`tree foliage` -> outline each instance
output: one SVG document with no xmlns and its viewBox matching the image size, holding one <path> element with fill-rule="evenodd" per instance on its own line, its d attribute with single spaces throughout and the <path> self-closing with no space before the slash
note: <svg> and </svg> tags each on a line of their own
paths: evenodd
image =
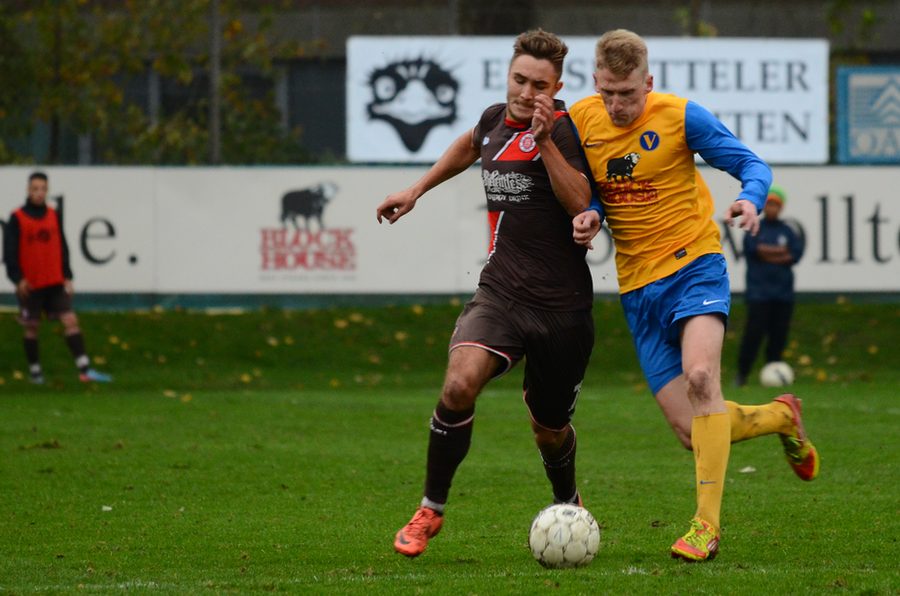
<svg viewBox="0 0 900 596">
<path fill-rule="evenodd" d="M 100 160 L 107 163 L 194 164 L 206 162 L 208 140 L 210 0 L 126 0 L 114 3 L 97 0 L 36 0 L 17 10 L 0 11 L 0 123 L 4 139 L 24 137 L 40 126 L 48 127 L 50 141 L 46 161 L 53 163 L 61 161 L 60 140 L 64 132 L 91 136 Z M 302 47 L 273 41 L 269 33 L 273 15 L 261 11 L 248 18 L 239 12 L 236 0 L 220 0 L 222 20 L 221 49 L 222 156 L 225 163 L 270 163 L 294 161 L 304 158 L 297 131 L 284 131 L 272 90 L 275 60 L 301 54 Z M 186 101 L 152 110 L 146 97 L 129 93 L 128 82 L 145 81 L 152 72 L 167 84 L 189 89 Z M 252 94 L 245 88 L 244 79 L 250 73 L 268 83 L 268 92 Z M 23 158 L 10 145 L 0 142 L 0 161 L 8 162 Z"/>
</svg>

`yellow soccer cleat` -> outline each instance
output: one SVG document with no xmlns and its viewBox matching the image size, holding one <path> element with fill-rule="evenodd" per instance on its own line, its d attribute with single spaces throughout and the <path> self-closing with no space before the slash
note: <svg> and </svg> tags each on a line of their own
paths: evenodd
<svg viewBox="0 0 900 596">
<path fill-rule="evenodd" d="M 712 525 L 699 518 L 694 518 L 691 523 L 691 527 L 687 534 L 677 540 L 671 547 L 671 557 L 679 558 L 689 562 L 711 561 L 718 554 L 719 532 Z"/>
</svg>

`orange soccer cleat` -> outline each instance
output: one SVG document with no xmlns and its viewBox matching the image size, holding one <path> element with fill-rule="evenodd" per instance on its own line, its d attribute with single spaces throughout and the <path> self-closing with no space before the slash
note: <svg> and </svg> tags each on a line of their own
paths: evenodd
<svg viewBox="0 0 900 596">
<path fill-rule="evenodd" d="M 778 397 L 773 400 L 787 405 L 791 410 L 795 429 L 792 434 L 783 434 L 779 435 L 784 448 L 785 456 L 796 475 L 803 480 L 810 481 L 817 477 L 819 470 L 819 457 L 816 449 L 806 434 L 801 417 L 801 400 L 790 394 L 785 394 Z"/>
<path fill-rule="evenodd" d="M 429 539 L 437 535 L 442 527 L 443 515 L 432 509 L 422 506 L 416 512 L 408 524 L 399 530 L 395 536 L 394 547 L 396 551 L 409 557 L 417 556 L 425 551 Z"/>
</svg>

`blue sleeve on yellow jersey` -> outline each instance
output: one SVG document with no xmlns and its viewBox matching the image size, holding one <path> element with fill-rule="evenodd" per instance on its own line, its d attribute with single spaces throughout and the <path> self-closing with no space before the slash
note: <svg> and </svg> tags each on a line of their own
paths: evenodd
<svg viewBox="0 0 900 596">
<path fill-rule="evenodd" d="M 600 217 L 601 223 L 605 217 L 605 213 L 599 198 L 596 185 L 593 180 L 589 163 L 583 149 L 581 142 L 579 133 L 571 118 L 568 119 L 573 132 L 578 142 L 579 151 L 581 155 L 582 163 L 582 172 L 588 181 L 591 188 L 591 200 L 589 206 L 585 211 L 590 210 L 596 211 Z"/>
<path fill-rule="evenodd" d="M 688 147 L 700 155 L 706 163 L 731 175 L 742 182 L 742 190 L 738 198 L 749 200 L 756 205 L 758 211 L 762 211 L 772 180 L 772 173 L 768 165 L 737 138 L 733 134 L 730 130 L 709 111 L 693 101 L 688 101 L 685 110 L 685 131 Z"/>
</svg>

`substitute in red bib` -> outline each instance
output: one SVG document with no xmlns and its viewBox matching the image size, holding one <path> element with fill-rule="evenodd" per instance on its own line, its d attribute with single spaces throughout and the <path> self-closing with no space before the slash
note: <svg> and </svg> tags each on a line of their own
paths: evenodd
<svg viewBox="0 0 900 596">
<path fill-rule="evenodd" d="M 20 309 L 20 321 L 24 329 L 24 348 L 29 367 L 30 380 L 36 384 L 43 384 L 45 380 L 39 356 L 38 330 L 43 313 L 52 319 L 59 319 L 64 327 L 65 341 L 74 358 L 82 382 L 109 382 L 111 377 L 91 368 L 77 317 L 72 308 L 72 273 L 69 262 L 69 252 L 62 225 L 57 211 L 47 205 L 48 179 L 43 172 L 34 172 L 29 177 L 27 190 L 28 196 L 24 205 L 12 213 L 4 235 L 4 257 L 8 277 L 15 286 Z"/>
<path fill-rule="evenodd" d="M 557 36 L 537 29 L 518 36 L 507 78 L 507 102 L 487 107 L 476 126 L 459 137 L 421 179 L 405 190 L 390 195 L 377 207 L 377 219 L 394 223 L 411 210 L 424 193 L 480 161 L 491 232 L 488 259 L 482 271 L 476 293 L 460 315 L 450 341 L 449 361 L 441 396 L 431 419 L 424 494 L 414 518 L 396 533 L 394 548 L 406 556 L 418 556 L 442 527 L 444 510 L 453 476 L 470 449 L 476 398 L 487 383 L 525 359 L 524 400 L 531 416 L 534 435 L 556 502 L 581 503 L 575 480 L 576 436 L 570 422 L 593 345 L 592 282 L 585 259 L 586 249 L 572 240 L 572 217 L 588 207 L 591 194 L 577 137 L 562 102 L 553 99 L 562 86 L 560 78 L 567 47 Z"/>
</svg>

